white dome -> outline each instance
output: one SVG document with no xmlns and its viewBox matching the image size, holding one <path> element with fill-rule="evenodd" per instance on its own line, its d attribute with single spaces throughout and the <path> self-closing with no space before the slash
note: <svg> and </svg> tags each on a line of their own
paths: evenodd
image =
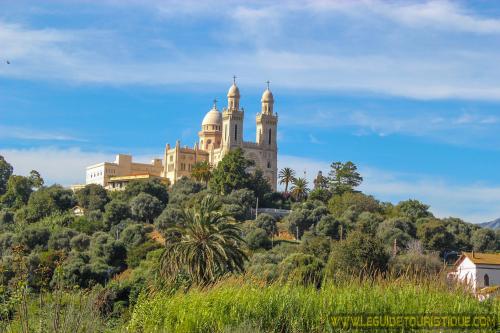
<svg viewBox="0 0 500 333">
<path fill-rule="evenodd" d="M 228 92 L 227 97 L 238 97 L 239 99 L 240 95 L 239 88 L 233 82 L 233 85 L 229 88 Z"/>
<path fill-rule="evenodd" d="M 261 100 L 261 102 L 273 102 L 274 100 L 272 92 L 268 89 L 266 89 L 263 94 Z"/>
<path fill-rule="evenodd" d="M 222 124 L 222 116 L 220 112 L 214 107 L 206 114 L 202 122 L 202 126 L 209 125 L 214 125 L 221 126 Z"/>
</svg>

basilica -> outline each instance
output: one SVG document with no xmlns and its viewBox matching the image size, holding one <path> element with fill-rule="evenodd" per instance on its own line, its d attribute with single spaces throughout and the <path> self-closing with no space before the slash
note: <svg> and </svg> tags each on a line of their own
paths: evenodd
<svg viewBox="0 0 500 333">
<path fill-rule="evenodd" d="M 262 170 L 263 174 L 268 180 L 274 190 L 276 190 L 277 182 L 277 125 L 278 117 L 274 110 L 274 97 L 268 86 L 261 97 L 261 110 L 256 116 L 256 142 L 243 141 L 243 124 L 245 111 L 240 105 L 240 91 L 234 80 L 232 85 L 229 89 L 227 95 L 227 106 L 223 108 L 222 112 L 217 109 L 216 102 L 204 117 L 198 134 L 199 139 L 193 148 L 182 147 L 180 141 L 177 141 L 174 147 L 167 144 L 165 150 L 163 159 L 164 171 L 163 176 L 173 181 L 185 176 L 189 176 L 193 164 L 202 161 L 208 161 L 211 165 L 216 166 L 226 153 L 233 149 L 240 148 L 244 151 L 246 157 L 254 162 L 253 168 L 258 168 Z"/>
<path fill-rule="evenodd" d="M 214 168 L 226 153 L 234 149 L 241 148 L 248 159 L 254 162 L 251 172 L 257 168 L 261 170 L 273 189 L 277 189 L 277 129 L 278 115 L 274 111 L 274 97 L 269 88 L 269 83 L 261 98 L 261 109 L 256 116 L 256 142 L 243 141 L 243 124 L 245 111 L 240 105 L 240 92 L 234 78 L 233 83 L 227 92 L 227 106 L 219 110 L 215 102 L 211 110 L 206 113 L 201 124 L 201 129 L 198 134 L 198 140 L 193 147 L 182 146 L 179 139 L 174 146 L 167 144 L 162 159 L 155 159 L 150 163 L 134 163 L 130 155 L 119 154 L 114 162 L 103 162 L 86 167 L 86 184 L 99 184 L 111 190 L 116 189 L 123 189 L 129 181 L 142 179 L 159 178 L 170 184 L 185 176 L 190 177 L 193 164 L 207 160 Z"/>
</svg>

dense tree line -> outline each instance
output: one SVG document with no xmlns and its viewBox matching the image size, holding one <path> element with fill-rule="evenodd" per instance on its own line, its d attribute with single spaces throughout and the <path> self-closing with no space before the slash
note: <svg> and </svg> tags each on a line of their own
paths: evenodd
<svg viewBox="0 0 500 333">
<path fill-rule="evenodd" d="M 34 170 L 27 176 L 14 175 L 12 166 L 0 155 L 0 286 L 0 305 L 12 295 L 23 276 L 30 291 L 50 290 L 56 286 L 88 288 L 98 285 L 105 286 L 102 311 L 108 314 L 119 313 L 135 301 L 143 288 L 150 287 L 208 285 L 229 274 L 247 273 L 264 280 L 319 285 L 324 278 L 340 279 L 351 274 L 368 276 L 383 273 L 401 274 L 410 271 L 416 274 L 432 274 L 443 268 L 443 259 L 453 260 L 452 253 L 463 251 L 500 251 L 500 234 L 454 218 L 437 219 L 425 204 L 411 199 L 395 204 L 382 202 L 357 190 L 363 179 L 352 162 L 333 162 L 327 176 L 318 175 L 311 190 L 306 179 L 296 177 L 293 169 L 285 168 L 278 173 L 284 192 L 273 192 L 260 170 L 250 172 L 253 166 L 240 149 L 226 155 L 215 169 L 206 162 L 195 165 L 192 179 L 182 178 L 169 188 L 159 181 L 131 182 L 123 191 L 109 192 L 99 185 L 90 184 L 75 193 L 59 185 L 45 185 L 42 176 Z M 251 210 L 259 201 L 259 206 L 290 209 L 290 214 L 281 220 L 266 214 L 253 215 Z M 71 209 L 77 205 L 83 208 L 84 216 L 75 216 Z M 1 307 L 0 316 L 6 316 Z"/>
</svg>

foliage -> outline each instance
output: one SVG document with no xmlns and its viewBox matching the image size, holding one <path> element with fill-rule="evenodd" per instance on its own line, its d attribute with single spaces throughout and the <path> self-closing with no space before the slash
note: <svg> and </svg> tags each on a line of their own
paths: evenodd
<svg viewBox="0 0 500 333">
<path fill-rule="evenodd" d="M 39 189 L 40 188 L 44 185 L 44 181 L 39 172 L 35 170 L 31 170 L 29 175 L 28 178 L 31 184 L 35 189 Z"/>
<path fill-rule="evenodd" d="M 413 276 L 434 276 L 443 269 L 443 264 L 439 257 L 435 254 L 426 254 L 415 251 L 407 251 L 390 259 L 389 264 L 389 269 L 397 276 L 402 276 L 406 275 Z"/>
<path fill-rule="evenodd" d="M 244 220 L 250 218 L 251 212 L 251 208 L 255 207 L 256 201 L 256 197 L 253 191 L 248 189 L 241 189 L 232 191 L 229 195 L 222 197 L 223 204 L 222 209 L 234 218 L 238 220 Z"/>
<path fill-rule="evenodd" d="M 296 286 L 276 284 L 265 284 L 238 279 L 226 281 L 217 285 L 210 289 L 193 289 L 186 293 L 182 291 L 173 295 L 167 291 L 152 296 L 143 294 L 134 310 L 127 330 L 133 332 L 212 332 L 216 333 L 231 332 L 302 332 L 318 333 L 330 331 L 331 318 L 334 314 L 345 314 L 347 310 L 357 313 L 415 315 L 434 313 L 445 313 L 490 314 L 499 315 L 500 309 L 498 301 L 490 302 L 478 302 L 473 296 L 458 288 L 450 288 L 433 280 L 414 281 L 406 279 L 379 281 L 351 279 L 349 283 L 340 286 L 329 282 L 323 284 L 319 291 L 313 286 Z M 389 328 L 387 332 L 395 330 Z"/>
<path fill-rule="evenodd" d="M 318 287 L 320 286 L 323 278 L 323 271 L 324 263 L 318 259 L 313 255 L 301 253 L 294 253 L 286 258 L 279 264 L 278 269 L 280 273 L 280 278 L 284 281 L 299 285 L 312 285 Z"/>
<path fill-rule="evenodd" d="M 357 166 L 349 161 L 344 163 L 340 162 L 333 162 L 330 166 L 331 169 L 329 173 L 329 184 L 331 192 L 338 195 L 347 192 L 353 191 L 356 187 L 360 185 L 363 179 L 357 170 Z"/>
<path fill-rule="evenodd" d="M 288 188 L 290 183 L 294 183 L 293 182 L 295 178 L 295 171 L 289 167 L 285 167 L 279 171 L 278 177 L 280 181 L 279 182 L 280 184 L 284 184 L 285 186 L 285 193 L 288 193 Z"/>
<path fill-rule="evenodd" d="M 496 251 L 500 250 L 500 239 L 497 239 L 494 231 L 490 229 L 486 229 L 480 228 L 482 229 L 478 229 L 472 233 L 471 242 L 473 246 L 473 250 L 479 252 Z"/>
<path fill-rule="evenodd" d="M 75 194 L 78 204 L 82 207 L 90 211 L 95 210 L 104 211 L 105 206 L 109 200 L 106 190 L 100 185 L 94 184 L 88 184 L 82 189 L 78 190 Z"/>
<path fill-rule="evenodd" d="M 168 204 L 169 196 L 166 186 L 158 179 L 153 179 L 146 181 L 133 181 L 127 184 L 124 192 L 125 196 L 129 200 L 137 196 L 141 193 L 145 193 L 151 195 L 155 197 L 164 205 Z"/>
<path fill-rule="evenodd" d="M 3 156 L 0 155 L 0 196 L 4 194 L 7 190 L 7 184 L 9 179 L 13 172 L 13 167 L 5 160 Z"/>
<path fill-rule="evenodd" d="M 266 194 L 271 193 L 272 189 L 270 184 L 268 180 L 263 176 L 263 174 L 262 170 L 258 169 L 256 169 L 254 173 L 248 176 L 249 180 L 248 189 L 252 190 L 257 198 L 262 202 L 265 202 L 264 198 Z"/>
<path fill-rule="evenodd" d="M 442 255 L 447 250 L 453 249 L 454 245 L 454 236 L 447 229 L 445 224 L 439 220 L 433 219 L 429 221 L 418 226 L 417 233 L 419 239 L 422 243 L 425 248 L 429 250 L 439 251 Z"/>
<path fill-rule="evenodd" d="M 250 250 L 265 249 L 270 249 L 272 244 L 268 234 L 263 228 L 255 227 L 246 233 L 246 235 L 244 239 L 247 246 Z"/>
<path fill-rule="evenodd" d="M 332 239 L 339 240 L 341 237 L 341 233 L 346 234 L 347 230 L 346 224 L 337 219 L 331 215 L 326 215 L 321 218 L 316 227 L 316 232 L 320 235 L 328 236 Z"/>
<path fill-rule="evenodd" d="M 268 214 L 263 213 L 258 215 L 255 221 L 255 226 L 264 230 L 268 236 L 272 236 L 272 235 L 277 233 L 277 228 L 276 219 L 272 216 Z"/>
<path fill-rule="evenodd" d="M 246 256 L 241 248 L 243 241 L 238 227 L 229 221 L 227 217 L 219 211 L 218 203 L 213 196 L 206 196 L 196 207 L 184 210 L 177 225 L 168 228 L 165 232 L 166 244 L 161 264 L 162 274 L 172 282 L 180 272 L 185 272 L 194 284 L 205 284 L 213 282 L 221 276 L 229 272 L 243 272 L 243 264 Z"/>
<path fill-rule="evenodd" d="M 381 208 L 378 201 L 371 196 L 362 193 L 356 192 L 346 192 L 339 195 L 335 195 L 329 200 L 328 205 L 329 210 L 335 217 L 340 218 L 348 211 L 352 211 L 356 217 L 363 212 L 379 212 Z"/>
<path fill-rule="evenodd" d="M 106 204 L 104 213 L 103 218 L 104 224 L 108 231 L 112 226 L 116 225 L 125 220 L 131 217 L 131 211 L 129 206 L 126 202 L 119 200 L 115 199 Z"/>
<path fill-rule="evenodd" d="M 413 222 L 406 218 L 392 218 L 386 220 L 378 225 L 377 232 L 377 236 L 387 245 L 391 247 L 395 240 L 398 247 L 406 248 L 407 244 L 416 237 L 416 228 Z"/>
<path fill-rule="evenodd" d="M 139 193 L 135 198 L 131 200 L 130 204 L 132 215 L 140 221 L 150 223 L 152 223 L 156 217 L 160 215 L 164 207 L 161 201 L 155 197 L 149 194 L 145 193 Z"/>
<path fill-rule="evenodd" d="M 332 241 L 329 237 L 313 232 L 306 232 L 303 237 L 301 242 L 297 250 L 302 253 L 311 255 L 320 260 L 321 262 L 326 263 L 328 259 L 332 246 Z"/>
<path fill-rule="evenodd" d="M 205 185 L 208 185 L 208 183 L 212 175 L 212 167 L 208 161 L 202 161 L 196 163 L 192 166 L 191 173 L 192 177 L 198 181 L 201 182 L 205 183 Z"/>
<path fill-rule="evenodd" d="M 20 208 L 27 203 L 32 192 L 31 184 L 28 178 L 21 176 L 13 175 L 8 178 L 6 193 L 1 197 L 1 203 L 5 205 L 16 209 Z"/>
<path fill-rule="evenodd" d="M 396 209 L 398 215 L 406 217 L 412 221 L 415 222 L 420 219 L 425 218 L 432 217 L 432 215 L 429 211 L 429 206 L 422 203 L 417 200 L 409 199 L 411 200 L 402 201 L 395 206 L 395 211 Z"/>
<path fill-rule="evenodd" d="M 251 187 L 250 178 L 246 170 L 252 165 L 251 161 L 246 159 L 242 149 L 238 148 L 227 153 L 218 164 L 216 168 L 213 171 L 212 178 L 210 179 L 209 186 L 215 193 L 222 194 L 228 194 L 235 190 Z"/>
<path fill-rule="evenodd" d="M 389 257 L 383 245 L 379 240 L 359 231 L 352 231 L 344 241 L 335 243 L 331 252 L 327 268 L 330 274 L 336 275 L 346 273 L 360 272 L 358 273 L 371 275 L 375 273 L 384 272 L 387 268 L 387 264 Z"/>
<path fill-rule="evenodd" d="M 294 178 L 292 182 L 291 193 L 291 194 L 296 200 L 301 201 L 305 199 L 306 198 L 309 191 L 308 185 L 308 181 L 304 178 Z"/>
</svg>

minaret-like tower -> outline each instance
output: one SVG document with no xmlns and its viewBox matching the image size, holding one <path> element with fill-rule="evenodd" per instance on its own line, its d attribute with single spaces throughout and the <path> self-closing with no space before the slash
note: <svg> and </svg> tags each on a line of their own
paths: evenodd
<svg viewBox="0 0 500 333">
<path fill-rule="evenodd" d="M 273 111 L 274 105 L 274 100 L 273 95 L 269 88 L 269 81 L 267 81 L 268 87 L 264 92 L 261 99 L 261 112 L 257 114 L 256 121 L 256 141 L 257 143 L 270 149 L 275 149 L 277 145 L 276 143 L 277 125 L 277 115 L 275 115 Z"/>
<path fill-rule="evenodd" d="M 274 98 L 272 93 L 269 88 L 269 81 L 267 81 L 267 88 L 264 92 L 261 99 L 261 112 L 256 115 L 256 141 L 263 151 L 262 157 L 264 164 L 265 162 L 264 174 L 274 189 L 276 189 L 277 179 L 277 128 L 278 116 L 274 112 Z"/>
<path fill-rule="evenodd" d="M 240 147 L 243 142 L 243 128 L 244 110 L 239 108 L 240 93 L 235 81 L 236 77 L 235 75 L 233 78 L 233 84 L 230 88 L 227 95 L 228 101 L 228 107 L 223 109 L 222 134 L 222 144 L 223 150 L 228 151 L 236 147 Z"/>
</svg>

